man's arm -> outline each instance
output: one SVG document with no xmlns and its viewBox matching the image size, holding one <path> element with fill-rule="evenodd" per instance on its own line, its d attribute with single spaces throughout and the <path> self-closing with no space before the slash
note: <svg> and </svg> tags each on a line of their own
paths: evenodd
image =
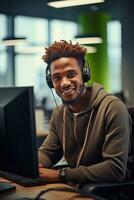
<svg viewBox="0 0 134 200">
<path fill-rule="evenodd" d="M 40 177 L 44 178 L 49 182 L 53 182 L 51 183 L 58 182 L 62 182 L 62 180 L 60 178 L 59 174 L 60 170 L 58 170 L 48 169 L 43 167 L 39 167 L 39 171 Z"/>
<path fill-rule="evenodd" d="M 53 113 L 52 118 L 50 124 L 50 129 L 48 135 L 45 140 L 44 142 L 39 149 L 38 154 L 39 163 L 43 165 L 44 167 L 48 168 L 55 164 L 62 158 L 63 154 L 63 150 L 61 142 L 59 137 L 59 133 L 57 133 L 57 130 L 55 126 L 55 118 L 58 118 L 58 116 L 54 116 L 54 114 Z M 60 131 L 59 129 L 58 131 Z"/>
</svg>

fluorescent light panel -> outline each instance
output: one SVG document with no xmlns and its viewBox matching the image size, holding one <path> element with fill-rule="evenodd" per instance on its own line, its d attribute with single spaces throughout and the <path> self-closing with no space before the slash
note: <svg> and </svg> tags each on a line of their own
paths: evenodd
<svg viewBox="0 0 134 200">
<path fill-rule="evenodd" d="M 37 47 L 31 46 L 19 46 L 21 47 L 17 47 L 16 52 L 18 53 L 31 54 L 35 53 L 35 54 L 44 52 L 44 46 L 35 46 Z"/>
<path fill-rule="evenodd" d="M 87 53 L 96 53 L 97 52 L 97 48 L 92 46 L 82 46 L 85 47 L 87 49 Z"/>
<path fill-rule="evenodd" d="M 46 4 L 48 5 L 55 8 L 69 7 L 74 6 L 84 5 L 89 4 L 102 3 L 105 1 L 103 0 L 65 0 L 61 1 L 53 1 Z"/>
<path fill-rule="evenodd" d="M 26 44 L 26 39 L 24 38 L 22 39 L 7 39 L 6 41 L 6 39 L 1 42 L 4 46 L 12 46 L 19 45 Z"/>
<path fill-rule="evenodd" d="M 82 37 L 84 38 L 75 38 L 74 41 L 79 43 L 80 44 L 99 44 L 103 42 L 102 38 L 98 37 L 84 37 L 86 38 Z"/>
</svg>

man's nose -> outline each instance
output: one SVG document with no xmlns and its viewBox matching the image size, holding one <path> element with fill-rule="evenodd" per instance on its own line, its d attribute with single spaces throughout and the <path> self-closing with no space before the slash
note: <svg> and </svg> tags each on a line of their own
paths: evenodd
<svg viewBox="0 0 134 200">
<path fill-rule="evenodd" d="M 67 77 L 63 77 L 61 82 L 61 86 L 64 87 L 70 85 L 71 82 L 70 81 Z"/>
</svg>

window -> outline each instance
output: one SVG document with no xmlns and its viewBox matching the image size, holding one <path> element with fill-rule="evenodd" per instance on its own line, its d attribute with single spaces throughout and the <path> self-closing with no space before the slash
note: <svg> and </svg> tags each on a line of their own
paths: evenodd
<svg viewBox="0 0 134 200">
<path fill-rule="evenodd" d="M 52 44 L 54 41 L 65 40 L 70 40 L 74 38 L 77 34 L 77 28 L 78 28 L 76 23 L 75 22 L 60 20 L 51 20 L 50 27 L 50 36 L 51 34 L 50 40 Z"/>
<path fill-rule="evenodd" d="M 20 37 L 22 37 L 23 36 L 27 38 L 29 44 L 47 44 L 48 42 L 48 20 L 46 19 L 30 17 L 22 16 L 17 16 L 15 19 L 15 36 Z"/>
<path fill-rule="evenodd" d="M 17 46 L 15 48 L 16 55 L 15 66 L 15 70 L 16 78 L 15 82 L 17 86 L 24 85 L 33 85 L 36 90 L 37 86 L 36 82 L 37 83 L 36 79 L 38 78 L 37 73 L 38 75 L 38 70 L 40 70 L 40 66 L 43 65 L 43 61 L 41 59 L 45 45 L 48 45 L 48 21 L 47 19 L 35 18 L 31 17 L 17 16 L 15 19 L 15 36 L 18 37 L 26 37 L 26 44 Z"/>
<path fill-rule="evenodd" d="M 121 51 L 122 53 L 121 46 L 121 23 L 118 21 L 110 21 L 107 26 L 108 44 L 108 50 L 109 66 L 110 88 L 110 92 L 115 93 L 117 93 L 122 91 L 121 76 Z"/>
<path fill-rule="evenodd" d="M 7 76 L 7 56 L 6 47 L 1 45 L 0 46 L 0 85 L 2 86 L 7 85 L 8 81 L 7 78 L 6 74 Z M 6 16 L 1 14 L 0 15 L 0 28 L 1 26 L 0 35 L 0 40 L 2 40 L 6 35 Z"/>
</svg>

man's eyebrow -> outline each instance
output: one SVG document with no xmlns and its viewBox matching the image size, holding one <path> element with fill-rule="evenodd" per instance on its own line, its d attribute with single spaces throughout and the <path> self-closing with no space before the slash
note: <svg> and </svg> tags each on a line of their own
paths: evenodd
<svg viewBox="0 0 134 200">
<path fill-rule="evenodd" d="M 61 73 L 57 72 L 50 75 L 53 75 L 51 76 L 59 75 Z"/>
<path fill-rule="evenodd" d="M 75 72 L 77 70 L 73 69 L 68 69 L 68 71 L 67 69 L 65 73 L 70 72 Z M 55 75 L 60 74 L 60 72 L 56 72 L 51 75 L 54 75 L 57 74 Z"/>
</svg>

